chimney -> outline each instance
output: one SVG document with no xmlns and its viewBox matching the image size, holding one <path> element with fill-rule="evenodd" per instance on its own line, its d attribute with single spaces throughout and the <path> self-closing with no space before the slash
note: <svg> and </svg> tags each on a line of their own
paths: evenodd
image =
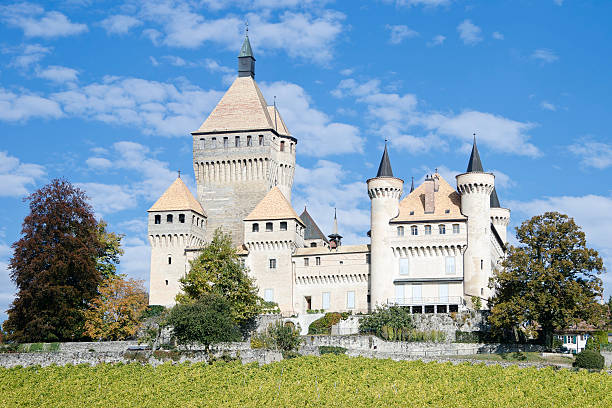
<svg viewBox="0 0 612 408">
<path fill-rule="evenodd" d="M 434 198 L 435 184 L 434 178 L 429 178 L 429 177 L 425 179 L 424 186 L 425 193 L 424 206 L 424 210 L 425 214 L 433 214 L 435 210 Z"/>
<path fill-rule="evenodd" d="M 438 192 L 439 190 L 439 176 L 436 168 L 436 172 L 433 176 L 434 186 L 434 192 Z"/>
</svg>

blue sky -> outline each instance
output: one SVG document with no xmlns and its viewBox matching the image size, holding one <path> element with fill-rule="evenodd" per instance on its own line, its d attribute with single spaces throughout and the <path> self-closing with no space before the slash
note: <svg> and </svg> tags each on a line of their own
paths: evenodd
<svg viewBox="0 0 612 408">
<path fill-rule="evenodd" d="M 97 215 L 108 221 L 112 230 L 127 235 L 120 271 L 147 280 L 149 253 L 146 237 L 146 211 L 182 169 L 187 184 L 194 189 L 190 132 L 198 128 L 236 75 L 237 59 L 246 20 L 257 63 L 255 77 L 270 104 L 274 96 L 291 133 L 299 139 L 293 203 L 299 212 L 305 204 L 324 231 L 330 231 L 335 206 L 346 243 L 366 242 L 370 209 L 364 181 L 374 175 L 385 139 L 390 139 L 390 155 L 394 173 L 409 183 L 412 176 L 418 181 L 435 168 L 450 182 L 466 168 L 472 132 L 476 132 L 485 170 L 494 171 L 501 204 L 512 209 L 512 228 L 530 216 L 549 210 L 566 212 L 584 228 L 590 245 L 600 250 L 608 267 L 612 261 L 612 142 L 609 132 L 612 92 L 609 17 L 612 13 L 612 2 L 547 0 L 481 1 L 425 0 L 334 1 L 260 0 L 185 0 L 6 2 L 0 8 L 0 310 L 5 311 L 15 293 L 6 270 L 12 243 L 19 238 L 21 221 L 29 209 L 21 198 L 56 177 L 65 177 L 88 192 Z M 612 279 L 605 275 L 606 297 L 612 292 Z"/>
</svg>

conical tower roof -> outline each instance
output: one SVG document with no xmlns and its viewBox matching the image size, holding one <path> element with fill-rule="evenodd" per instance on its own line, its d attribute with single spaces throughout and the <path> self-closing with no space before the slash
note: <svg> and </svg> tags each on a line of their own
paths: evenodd
<svg viewBox="0 0 612 408">
<path fill-rule="evenodd" d="M 501 208 L 500 202 L 497 194 L 496 191 L 495 187 L 494 187 L 490 196 L 490 208 Z"/>
<path fill-rule="evenodd" d="M 201 205 L 196 199 L 179 176 L 162 195 L 148 211 L 150 212 L 161 211 L 170 211 L 191 210 L 201 215 L 206 216 L 205 212 Z"/>
<path fill-rule="evenodd" d="M 468 165 L 466 172 L 484 172 L 480 157 L 476 143 L 476 139 L 474 135 L 473 145 Z"/>
<path fill-rule="evenodd" d="M 255 60 L 248 35 L 245 35 L 245 38 L 238 57 L 251 57 Z"/>
<path fill-rule="evenodd" d="M 304 223 L 297 214 L 278 187 L 273 187 L 255 207 L 249 215 L 243 220 L 247 221 L 262 220 L 297 219 L 302 224 L 304 225 Z"/>
<path fill-rule="evenodd" d="M 377 177 L 393 177 L 393 174 L 388 154 L 387 147 L 386 142 L 383 154 L 378 170 L 376 178 Z"/>
<path fill-rule="evenodd" d="M 303 212 L 299 217 L 305 223 L 305 228 L 304 239 L 320 239 L 325 241 L 329 243 L 328 239 L 322 232 L 318 226 L 305 207 Z"/>
</svg>

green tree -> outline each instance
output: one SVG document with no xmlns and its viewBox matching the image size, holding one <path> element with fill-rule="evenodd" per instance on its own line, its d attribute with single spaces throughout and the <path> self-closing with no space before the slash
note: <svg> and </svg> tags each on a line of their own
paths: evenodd
<svg viewBox="0 0 612 408">
<path fill-rule="evenodd" d="M 499 333 L 511 329 L 527 328 L 540 326 L 547 344 L 551 344 L 553 332 L 583 321 L 594 324 L 601 324 L 602 308 L 598 301 L 602 298 L 602 282 L 598 275 L 605 271 L 602 259 L 596 250 L 587 247 L 585 235 L 571 217 L 555 212 L 548 212 L 542 215 L 532 217 L 516 229 L 518 241 L 522 244 L 517 247 L 511 246 L 503 263 L 503 270 L 495 274 L 493 281 L 495 296 L 490 300 L 491 312 L 489 320 L 494 330 Z"/>
<path fill-rule="evenodd" d="M 123 234 L 118 234 L 108 231 L 108 225 L 103 219 L 97 225 L 98 240 L 101 242 L 100 252 L 97 259 L 97 268 L 103 278 L 108 278 L 116 275 L 116 267 L 120 261 L 120 257 L 124 254 L 124 250 L 121 247 L 121 242 L 124 236 Z"/>
<path fill-rule="evenodd" d="M 230 304 L 226 298 L 219 294 L 215 293 L 202 294 L 196 301 L 188 303 L 175 305 L 169 314 L 168 321 L 169 325 L 173 327 L 173 333 L 179 344 L 187 345 L 197 343 L 203 344 L 208 352 L 211 345 L 221 342 L 238 341 L 241 337 L 238 327 L 232 318 L 230 311 Z"/>
<path fill-rule="evenodd" d="M 252 278 L 248 276 L 247 270 L 240 262 L 235 248 L 232 244 L 230 235 L 224 233 L 218 228 L 214 233 L 211 243 L 205 247 L 199 257 L 191 262 L 191 268 L 188 274 L 180 280 L 184 293 L 179 294 L 176 299 L 180 303 L 187 303 L 195 301 L 205 294 L 216 293 L 227 299 L 230 305 L 232 319 L 243 328 L 259 314 L 261 309 L 261 300 L 257 294 L 257 289 Z"/>
<path fill-rule="evenodd" d="M 102 277 L 97 267 L 97 260 L 103 249 L 98 236 L 97 223 L 84 192 L 63 179 L 56 179 L 24 199 L 29 202 L 30 213 L 25 217 L 22 227 L 22 237 L 12 245 L 14 252 L 9 264 L 10 275 L 17 287 L 17 295 L 8 312 L 8 318 L 2 325 L 12 341 L 22 342 L 80 339 L 84 321 L 83 313 L 89 301 L 95 297 Z"/>
</svg>

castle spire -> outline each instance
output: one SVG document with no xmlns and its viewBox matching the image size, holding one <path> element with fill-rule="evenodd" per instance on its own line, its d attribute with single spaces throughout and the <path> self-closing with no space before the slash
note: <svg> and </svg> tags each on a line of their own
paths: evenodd
<svg viewBox="0 0 612 408">
<path fill-rule="evenodd" d="M 341 242 L 342 236 L 338 234 L 338 228 L 337 217 L 336 208 L 334 208 L 334 222 L 333 233 L 328 236 L 330 239 L 330 243 L 332 248 L 336 248 L 340 246 Z"/>
<path fill-rule="evenodd" d="M 414 191 L 414 177 L 411 177 L 412 181 L 411 182 L 410 193 Z"/>
<path fill-rule="evenodd" d="M 249 76 L 254 78 L 255 74 L 255 60 L 248 35 L 248 24 L 247 22 L 245 37 L 238 58 L 238 69 L 239 77 L 245 77 Z"/>
<path fill-rule="evenodd" d="M 376 178 L 377 177 L 393 177 L 393 174 L 388 154 L 387 147 L 387 140 L 385 140 L 385 146 L 383 154 L 378 170 Z"/>
<path fill-rule="evenodd" d="M 473 145 L 466 173 L 475 172 L 484 172 L 480 157 L 476 143 L 476 134 L 474 133 Z"/>
</svg>

